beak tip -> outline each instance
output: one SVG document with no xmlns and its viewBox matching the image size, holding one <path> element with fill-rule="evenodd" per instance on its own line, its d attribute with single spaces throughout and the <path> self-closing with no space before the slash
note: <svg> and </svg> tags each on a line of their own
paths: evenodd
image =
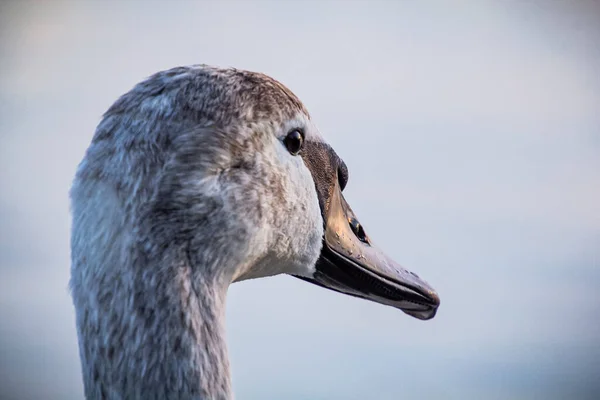
<svg viewBox="0 0 600 400">
<path fill-rule="evenodd" d="M 426 310 L 418 311 L 413 311 L 403 310 L 405 313 L 417 319 L 422 320 L 424 321 L 433 319 L 436 316 L 438 308 L 437 306 L 432 306 Z"/>
<path fill-rule="evenodd" d="M 429 290 L 428 293 L 433 306 L 437 309 L 439 307 L 440 303 L 440 298 L 438 293 L 437 292 L 433 290 Z"/>
<path fill-rule="evenodd" d="M 434 318 L 436 316 L 438 308 L 436 307 L 434 308 L 432 308 L 429 314 L 423 319 L 426 320 L 430 320 Z"/>
<path fill-rule="evenodd" d="M 431 289 L 426 289 L 423 294 L 426 294 L 427 302 L 428 306 L 425 310 L 413 311 L 403 311 L 411 316 L 424 321 L 433 319 L 436 315 L 440 304 L 440 299 L 439 295 L 435 290 Z"/>
</svg>

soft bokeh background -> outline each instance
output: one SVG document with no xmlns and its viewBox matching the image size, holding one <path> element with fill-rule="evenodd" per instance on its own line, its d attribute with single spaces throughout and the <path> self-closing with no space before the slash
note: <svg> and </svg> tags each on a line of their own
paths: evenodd
<svg viewBox="0 0 600 400">
<path fill-rule="evenodd" d="M 76 166 L 82 157 L 102 113 L 121 94 L 152 72 L 183 64 L 206 63 L 266 72 L 285 83 L 304 101 L 323 133 L 351 168 L 347 197 L 374 239 L 395 258 L 427 279 L 441 294 L 442 306 L 436 319 L 423 323 L 392 309 L 337 294 L 286 276 L 233 285 L 228 300 L 228 336 L 237 399 L 599 399 L 600 387 L 600 5 L 598 1 L 309 2 L 168 2 L 99 0 L 68 3 L 56 1 L 3 1 L 0 13 L 0 399 L 80 399 L 82 392 L 73 310 L 67 288 L 69 273 L 69 218 L 67 194 Z"/>
</svg>

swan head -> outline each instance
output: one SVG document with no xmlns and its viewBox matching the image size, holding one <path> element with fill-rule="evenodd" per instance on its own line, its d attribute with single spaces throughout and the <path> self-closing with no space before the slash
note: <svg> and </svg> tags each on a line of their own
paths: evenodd
<svg viewBox="0 0 600 400">
<path fill-rule="evenodd" d="M 173 247 L 185 249 L 195 274 L 224 284 L 285 273 L 326 288 L 397 308 L 418 319 L 433 319 L 439 304 L 439 296 L 424 280 L 402 267 L 377 248 L 342 195 L 348 179 L 348 167 L 322 137 L 303 104 L 289 89 L 266 75 L 233 69 L 222 69 L 201 65 L 173 69 L 155 74 L 121 97 L 106 113 L 79 169 L 72 196 L 78 197 L 77 182 L 98 178 L 107 183 L 127 216 L 121 226 L 132 226 L 132 240 L 144 248 L 149 257 L 161 257 L 161 251 Z"/>
</svg>

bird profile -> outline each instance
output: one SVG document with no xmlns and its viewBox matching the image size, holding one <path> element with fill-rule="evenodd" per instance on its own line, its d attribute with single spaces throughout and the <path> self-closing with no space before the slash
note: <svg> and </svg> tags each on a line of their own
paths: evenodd
<svg viewBox="0 0 600 400">
<path fill-rule="evenodd" d="M 421 278 L 397 264 L 376 247 L 341 193 L 348 182 L 348 168 L 322 136 L 302 103 L 286 86 L 263 74 L 230 68 L 195 65 L 156 73 L 119 98 L 105 113 L 80 164 L 70 192 L 72 215 L 70 286 L 76 313 L 76 321 L 85 395 L 89 399 L 165 399 L 228 400 L 233 398 L 225 337 L 225 308 L 227 289 L 232 282 L 281 274 L 287 274 L 328 289 L 397 308 L 409 315 L 424 320 L 433 318 L 440 303 L 437 293 Z"/>
</svg>

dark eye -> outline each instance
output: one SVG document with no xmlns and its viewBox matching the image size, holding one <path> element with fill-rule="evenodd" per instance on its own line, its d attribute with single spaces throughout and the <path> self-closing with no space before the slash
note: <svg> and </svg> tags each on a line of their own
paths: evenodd
<svg viewBox="0 0 600 400">
<path fill-rule="evenodd" d="M 290 131 L 284 139 L 284 143 L 289 152 L 293 155 L 297 155 L 302 148 L 304 142 L 304 138 L 302 133 L 297 129 L 293 129 L 295 130 Z"/>
<path fill-rule="evenodd" d="M 338 168 L 338 180 L 340 187 L 341 190 L 343 191 L 346 186 L 347 185 L 349 176 L 348 171 L 346 164 L 342 161 L 339 167 Z"/>
<path fill-rule="evenodd" d="M 363 228 L 361 224 L 354 218 L 349 218 L 348 220 L 351 228 L 354 233 L 359 240 L 365 243 L 369 244 L 369 241 Z"/>
</svg>

